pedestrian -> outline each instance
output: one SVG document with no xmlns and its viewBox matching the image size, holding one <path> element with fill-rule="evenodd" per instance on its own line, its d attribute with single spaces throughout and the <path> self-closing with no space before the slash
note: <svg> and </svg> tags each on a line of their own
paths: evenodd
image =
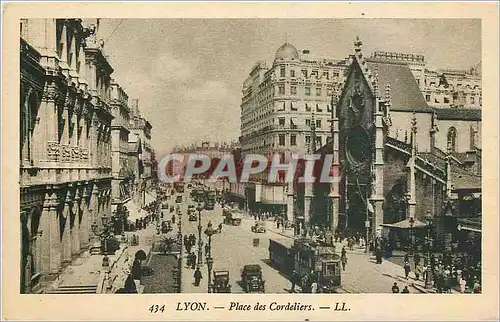
<svg viewBox="0 0 500 322">
<path fill-rule="evenodd" d="M 221 222 L 218 226 L 219 233 L 223 232 L 222 231 L 222 226 L 223 226 Z"/>
<path fill-rule="evenodd" d="M 318 292 L 318 285 L 316 281 L 313 281 L 312 285 L 311 283 L 311 293 L 313 293 L 313 294 Z"/>
<path fill-rule="evenodd" d="M 467 283 L 464 277 L 461 277 L 460 281 L 459 285 L 460 283 L 460 291 L 463 295 L 465 293 L 466 289 L 466 285 Z"/>
<path fill-rule="evenodd" d="M 195 273 L 194 271 L 195 286 L 199 286 L 200 282 L 203 277 L 202 278 L 202 274 L 199 267 L 197 267 Z"/>
<path fill-rule="evenodd" d="M 405 286 L 401 293 L 405 294 L 409 294 L 410 292 L 408 288 L 408 286 Z"/>
<path fill-rule="evenodd" d="M 133 263 L 131 271 L 131 275 L 135 284 L 137 290 L 139 288 L 142 275 L 141 261 L 137 258 L 136 258 Z"/>
<path fill-rule="evenodd" d="M 405 264 L 407 262 L 409 262 L 409 255 L 410 254 L 406 253 L 404 259 Z"/>
<path fill-rule="evenodd" d="M 291 278 L 291 285 L 292 283 L 291 290 L 294 294 L 295 292 L 295 287 L 297 282 L 299 281 L 300 277 L 296 271 L 297 270 L 293 270 Z"/>
<path fill-rule="evenodd" d="M 341 251 L 341 255 L 344 256 L 346 255 L 346 251 L 344 246 L 343 246 Z"/>
<path fill-rule="evenodd" d="M 422 268 L 420 264 L 420 262 L 417 266 L 416 264 L 415 270 L 415 274 L 416 280 L 419 280 L 420 275 L 421 277 L 422 272 Z"/>
<path fill-rule="evenodd" d="M 176 221 L 175 216 L 175 215 L 172 215 L 172 224 L 175 224 L 175 219 Z"/>
<path fill-rule="evenodd" d="M 344 252 L 341 256 L 341 260 L 343 271 L 345 271 L 345 269 L 347 261 L 347 257 L 345 253 Z"/>
<path fill-rule="evenodd" d="M 399 286 L 398 288 L 397 282 L 394 282 L 394 285 L 392 287 L 392 293 L 399 293 L 400 291 Z"/>
<path fill-rule="evenodd" d="M 405 274 L 405 278 L 408 279 L 409 274 L 411 270 L 411 267 L 409 262 L 407 260 L 404 265 Z"/>
<path fill-rule="evenodd" d="M 421 259 L 421 258 L 419 253 L 417 252 L 415 252 L 414 256 L 414 260 L 415 270 L 416 268 L 420 263 Z"/>
<path fill-rule="evenodd" d="M 197 256 L 193 251 L 192 256 L 192 260 L 191 265 L 192 269 L 195 269 L 197 257 Z"/>
</svg>

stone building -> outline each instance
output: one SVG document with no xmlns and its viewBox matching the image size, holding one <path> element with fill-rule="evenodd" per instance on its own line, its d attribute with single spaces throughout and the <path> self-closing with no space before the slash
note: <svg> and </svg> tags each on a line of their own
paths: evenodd
<svg viewBox="0 0 500 322">
<path fill-rule="evenodd" d="M 332 120 L 332 142 L 317 150 L 322 154 L 333 154 L 332 172 L 339 174 L 339 179 L 331 184 L 317 184 L 304 187 L 302 191 L 297 191 L 297 198 L 304 209 L 303 226 L 318 224 L 325 225 L 333 230 L 369 231 L 371 236 L 379 235 L 383 226 L 390 227 L 396 224 L 411 228 L 413 224 L 423 224 L 430 214 L 436 226 L 437 245 L 449 247 L 451 234 L 456 227 L 449 223 L 458 218 L 481 219 L 481 113 L 480 109 L 456 108 L 433 108 L 427 104 L 408 64 L 379 58 L 365 58 L 361 49 L 361 42 L 356 40 L 354 53 L 350 58 L 346 81 L 340 96 L 334 96 Z"/>
<path fill-rule="evenodd" d="M 119 205 L 123 205 L 128 202 L 134 193 L 135 181 L 134 173 L 129 165 L 129 136 L 130 110 L 128 106 L 128 94 L 115 82 L 111 82 L 111 104 L 113 116 L 111 127 L 111 135 L 112 145 L 111 149 L 112 157 L 112 173 L 113 177 L 112 186 L 112 203 L 114 212 Z"/>
<path fill-rule="evenodd" d="M 292 153 L 301 154 L 307 153 L 312 144 L 309 132 L 312 125 L 316 128 L 315 145 L 321 146 L 331 139 L 330 134 L 331 109 L 330 100 L 331 95 L 339 91 L 344 78 L 345 61 L 313 58 L 308 50 L 303 50 L 301 54 L 292 44 L 285 43 L 276 52 L 272 66 L 268 67 L 265 62 L 258 62 L 252 69 L 242 88 L 241 119 L 241 149 L 243 156 L 249 153 L 256 153 L 269 156 L 278 154 L 283 161 L 289 159 Z M 271 211 L 275 213 L 287 212 L 291 214 L 290 205 L 294 192 L 281 183 L 273 184 L 265 183 L 266 173 L 252 177 L 253 182 L 246 185 L 245 192 L 250 211 Z M 236 193 L 237 185 L 232 185 L 231 192 Z"/>
<path fill-rule="evenodd" d="M 152 153 L 151 138 L 151 134 L 152 126 L 149 121 L 142 116 L 139 109 L 139 103 L 138 99 L 132 99 L 129 128 L 130 130 L 129 141 L 131 144 L 132 153 L 138 154 L 137 167 L 133 166 L 135 169 L 135 177 L 136 189 L 138 196 L 137 203 L 142 208 L 146 202 L 146 190 L 150 189 L 152 184 L 151 169 L 151 157 Z"/>
<path fill-rule="evenodd" d="M 445 69 L 433 69 L 428 67 L 424 56 L 413 54 L 375 51 L 371 56 L 371 58 L 397 62 L 404 62 L 408 65 L 420 88 L 428 105 L 432 107 L 443 108 L 482 108 L 481 62 L 467 70 Z"/>
<path fill-rule="evenodd" d="M 110 102 L 110 92 L 112 68 L 103 53 L 103 42 L 97 39 L 99 23 L 96 19 L 84 22 L 80 19 L 21 19 L 20 58 L 20 186 L 22 247 L 21 252 L 21 293 L 36 292 L 44 283 L 58 274 L 63 266 L 69 263 L 90 246 L 93 239 L 100 231 L 111 214 L 111 128 L 112 116 Z"/>
</svg>

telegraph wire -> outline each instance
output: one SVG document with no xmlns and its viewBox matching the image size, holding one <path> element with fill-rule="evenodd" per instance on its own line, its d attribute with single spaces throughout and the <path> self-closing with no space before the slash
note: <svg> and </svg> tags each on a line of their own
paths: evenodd
<svg viewBox="0 0 500 322">
<path fill-rule="evenodd" d="M 121 19 L 117 26 L 115 27 L 104 43 L 104 44 L 108 42 L 113 35 L 117 29 L 123 22 L 126 19 Z"/>
</svg>

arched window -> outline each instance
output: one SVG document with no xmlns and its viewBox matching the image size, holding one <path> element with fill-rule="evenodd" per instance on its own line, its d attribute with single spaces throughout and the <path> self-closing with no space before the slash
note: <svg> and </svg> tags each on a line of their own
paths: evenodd
<svg viewBox="0 0 500 322">
<path fill-rule="evenodd" d="M 450 128 L 448 131 L 447 139 L 447 143 L 450 148 L 452 152 L 456 152 L 456 144 L 457 132 L 455 128 L 454 127 L 450 127 Z"/>
</svg>

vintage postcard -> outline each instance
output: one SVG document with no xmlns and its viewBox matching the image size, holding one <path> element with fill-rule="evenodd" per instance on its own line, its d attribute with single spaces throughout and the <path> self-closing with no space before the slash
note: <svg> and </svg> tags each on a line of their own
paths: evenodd
<svg viewBox="0 0 500 322">
<path fill-rule="evenodd" d="M 114 3 L 46 3 L 8 3 L 3 5 L 2 186 L 2 254 L 3 318 L 10 320 L 288 320 L 314 321 L 377 320 L 498 320 L 498 5 L 494 3 Z"/>
</svg>

